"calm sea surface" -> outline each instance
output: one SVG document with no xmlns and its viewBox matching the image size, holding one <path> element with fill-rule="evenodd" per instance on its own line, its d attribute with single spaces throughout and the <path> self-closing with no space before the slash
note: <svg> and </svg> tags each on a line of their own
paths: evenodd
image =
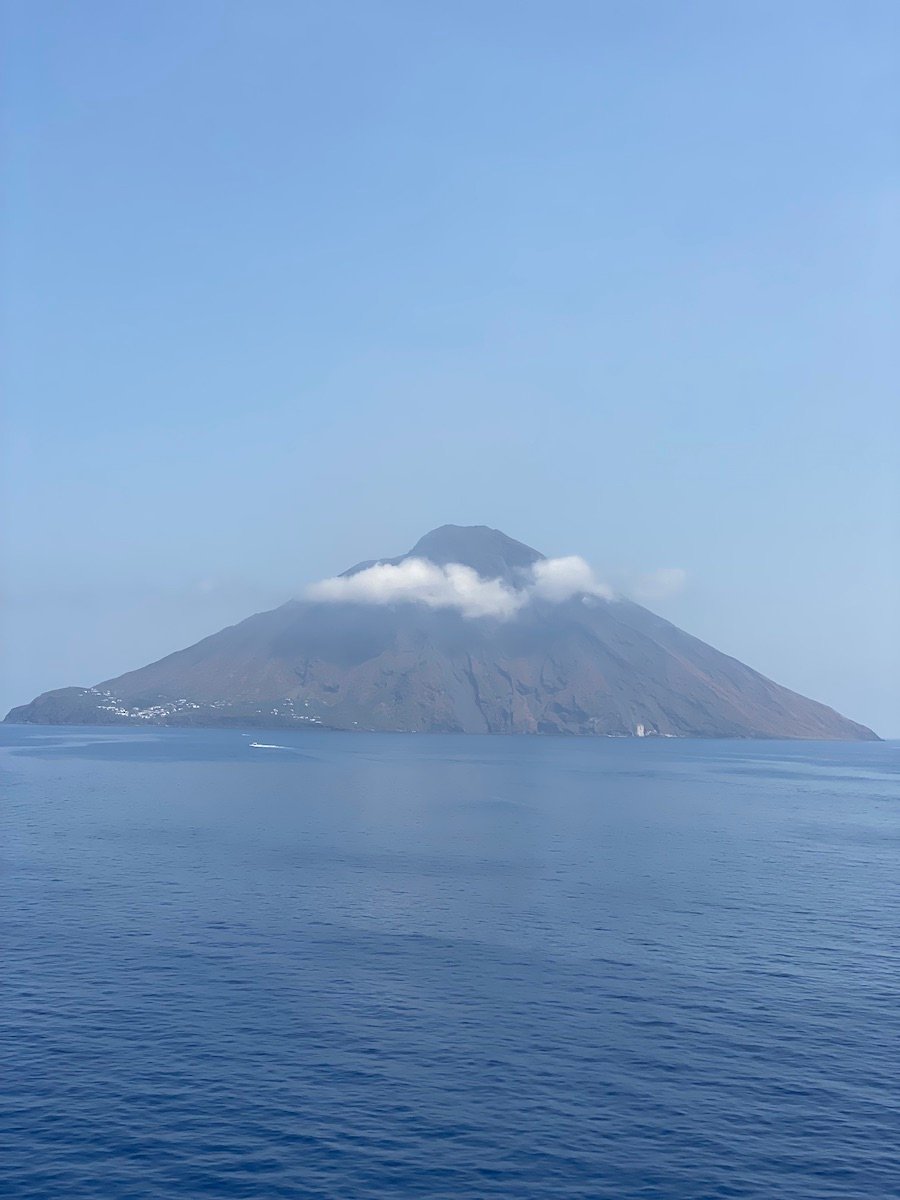
<svg viewBox="0 0 900 1200">
<path fill-rule="evenodd" d="M 0 727 L 2 980 L 0 984 L 0 1194 L 5 1197 L 126 1197 L 523 1198 L 882 1198 L 900 1193 L 900 745 L 396 736 L 212 731 L 99 731 Z"/>
</svg>

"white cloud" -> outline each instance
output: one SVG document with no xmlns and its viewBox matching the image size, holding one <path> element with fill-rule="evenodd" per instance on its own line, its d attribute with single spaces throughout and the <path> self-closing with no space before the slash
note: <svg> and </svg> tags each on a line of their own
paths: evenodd
<svg viewBox="0 0 900 1200">
<path fill-rule="evenodd" d="M 654 571 L 639 578 L 634 589 L 634 594 L 643 599 L 657 599 L 676 594 L 684 589 L 687 578 L 687 572 L 681 568 L 669 567 L 671 568 L 659 568 Z"/>
<path fill-rule="evenodd" d="M 528 588 L 532 596 L 554 602 L 561 602 L 578 595 L 588 595 L 611 600 L 613 594 L 610 588 L 596 579 L 590 565 L 578 555 L 540 560 L 531 569 L 532 581 Z"/>
<path fill-rule="evenodd" d="M 499 579 L 485 579 L 470 567 L 456 563 L 440 566 L 422 558 L 408 558 L 397 564 L 377 564 L 349 576 L 333 577 L 311 585 L 305 593 L 308 599 L 330 602 L 350 602 L 387 605 L 402 602 L 414 602 L 433 608 L 457 609 L 465 618 L 490 617 L 505 619 L 514 615 L 534 598 L 559 603 L 582 594 L 610 599 L 612 591 L 595 578 L 588 564 L 578 556 L 570 557 L 540 560 L 523 577 L 522 586 L 514 589 Z"/>
<path fill-rule="evenodd" d="M 471 568 L 461 564 L 437 565 L 425 559 L 409 558 L 398 564 L 377 564 L 353 575 L 329 578 L 307 588 L 307 596 L 314 600 L 354 602 L 372 604 L 390 604 L 404 601 L 420 603 L 432 608 L 456 608 L 466 617 L 494 616 L 508 618 L 521 608 L 527 597 L 524 593 L 511 589 L 499 579 L 485 580 Z"/>
</svg>

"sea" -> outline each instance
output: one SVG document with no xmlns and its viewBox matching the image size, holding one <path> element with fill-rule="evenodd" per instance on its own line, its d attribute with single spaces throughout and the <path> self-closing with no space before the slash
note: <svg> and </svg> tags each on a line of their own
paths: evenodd
<svg viewBox="0 0 900 1200">
<path fill-rule="evenodd" d="M 319 731 L 96 729 L 0 726 L 0 951 L 0 1196 L 11 1198 L 213 1198 L 675 1200 L 872 1200 L 900 1196 L 900 744 L 344 734 Z"/>
</svg>

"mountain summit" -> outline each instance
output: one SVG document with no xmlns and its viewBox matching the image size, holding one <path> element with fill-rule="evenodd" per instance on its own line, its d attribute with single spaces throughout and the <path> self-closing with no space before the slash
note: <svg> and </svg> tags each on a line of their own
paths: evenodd
<svg viewBox="0 0 900 1200">
<path fill-rule="evenodd" d="M 344 573 L 344 577 L 356 574 L 375 565 L 397 565 L 410 559 L 425 559 L 441 567 L 454 563 L 470 567 L 487 580 L 498 578 L 509 584 L 521 583 L 521 573 L 545 557 L 537 551 L 509 537 L 500 531 L 484 526 L 443 525 L 424 535 L 407 554 L 388 559 L 371 560 L 357 565 Z"/>
<path fill-rule="evenodd" d="M 150 665 L 88 688 L 72 687 L 49 692 L 7 714 L 8 723 L 312 726 L 357 730 L 568 734 L 594 736 L 742 737 L 874 739 L 876 734 L 825 706 L 787 690 L 628 600 L 609 597 L 579 558 L 552 559 L 492 528 L 445 525 L 426 534 L 406 555 L 363 562 L 311 590 L 309 597 L 252 617 Z"/>
</svg>

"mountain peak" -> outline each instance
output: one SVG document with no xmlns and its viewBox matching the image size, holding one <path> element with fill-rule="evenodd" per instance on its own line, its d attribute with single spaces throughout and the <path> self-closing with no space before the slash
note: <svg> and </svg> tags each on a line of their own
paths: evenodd
<svg viewBox="0 0 900 1200">
<path fill-rule="evenodd" d="M 484 578 L 491 579 L 499 578 L 510 584 L 521 582 L 521 572 L 546 556 L 498 530 L 483 525 L 465 526 L 448 524 L 436 528 L 427 533 L 405 554 L 391 558 L 382 558 L 361 562 L 343 572 L 343 576 L 350 576 L 377 564 L 396 565 L 409 558 L 424 558 L 440 566 L 455 562 L 468 566 Z"/>
<path fill-rule="evenodd" d="M 495 529 L 485 526 L 461 526 L 448 524 L 439 527 L 424 535 L 405 557 L 425 558 L 437 564 L 460 563 L 473 568 L 481 577 L 510 579 L 545 557 L 541 553 Z"/>
</svg>

